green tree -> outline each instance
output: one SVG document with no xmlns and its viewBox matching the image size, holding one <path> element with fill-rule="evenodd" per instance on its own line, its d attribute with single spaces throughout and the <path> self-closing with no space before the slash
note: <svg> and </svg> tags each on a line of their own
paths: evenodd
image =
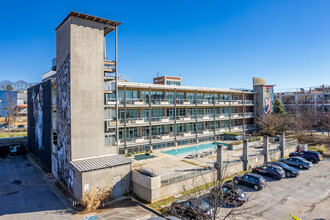
<svg viewBox="0 0 330 220">
<path fill-rule="evenodd" d="M 13 89 L 13 88 L 9 83 L 6 87 L 7 92 L 8 91 L 12 91 Z"/>
<path fill-rule="evenodd" d="M 273 112 L 276 114 L 279 114 L 283 116 L 286 116 L 287 114 L 285 110 L 284 106 L 282 102 L 278 97 L 276 100 L 275 98 L 274 104 L 274 108 Z"/>
</svg>

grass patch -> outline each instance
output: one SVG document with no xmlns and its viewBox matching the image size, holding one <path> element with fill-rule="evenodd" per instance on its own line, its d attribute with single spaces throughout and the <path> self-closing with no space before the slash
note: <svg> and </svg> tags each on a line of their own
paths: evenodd
<svg viewBox="0 0 330 220">
<path fill-rule="evenodd" d="M 240 134 L 236 132 L 224 132 L 224 135 L 239 136 L 240 136 Z"/>
<path fill-rule="evenodd" d="M 180 160 L 183 162 L 191 164 L 196 166 L 200 166 L 200 164 L 198 163 L 186 160 Z"/>
<path fill-rule="evenodd" d="M 27 132 L 0 132 L 0 138 L 16 137 L 27 136 Z"/>
<path fill-rule="evenodd" d="M 229 146 L 233 146 L 243 144 L 243 141 L 234 141 L 230 143 Z"/>
</svg>

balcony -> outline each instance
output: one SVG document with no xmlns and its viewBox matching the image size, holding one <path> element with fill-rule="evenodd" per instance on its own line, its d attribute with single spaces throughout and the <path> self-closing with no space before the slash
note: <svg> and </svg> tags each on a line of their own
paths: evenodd
<svg viewBox="0 0 330 220">
<path fill-rule="evenodd" d="M 257 128 L 257 125 L 255 124 L 247 124 L 249 125 L 245 125 L 245 130 L 253 130 Z"/>
<path fill-rule="evenodd" d="M 244 104 L 249 105 L 254 105 L 255 104 L 254 100 L 244 100 Z"/>
<path fill-rule="evenodd" d="M 126 141 L 126 145 L 131 146 L 129 145 L 144 144 L 148 144 L 150 140 L 148 137 L 136 137 L 132 138 L 127 138 Z M 124 145 L 124 140 L 122 140 L 124 139 L 120 140 L 119 145 L 122 146 Z"/>
<path fill-rule="evenodd" d="M 244 117 L 255 117 L 256 116 L 254 112 L 245 112 L 244 115 Z"/>
<path fill-rule="evenodd" d="M 114 61 L 109 60 L 105 60 L 104 63 L 104 72 L 107 73 L 111 73 L 116 72 L 116 65 Z"/>
</svg>

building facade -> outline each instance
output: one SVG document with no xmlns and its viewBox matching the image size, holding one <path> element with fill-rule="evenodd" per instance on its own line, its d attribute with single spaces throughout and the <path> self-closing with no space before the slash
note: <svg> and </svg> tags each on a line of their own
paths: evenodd
<svg viewBox="0 0 330 220">
<path fill-rule="evenodd" d="M 299 113 L 308 111 L 309 112 L 322 113 L 326 113 L 325 114 L 330 112 L 330 86 L 321 86 L 319 87 L 312 88 L 306 91 L 302 89 L 300 91 L 290 92 L 281 92 L 275 93 L 275 97 L 281 100 L 287 112 L 292 115 L 295 115 Z"/>
<path fill-rule="evenodd" d="M 113 197 L 115 198 L 129 191 L 131 182 L 131 159 L 122 155 L 157 150 L 164 148 L 217 140 L 221 139 L 224 133 L 231 132 L 246 134 L 256 131 L 256 118 L 265 113 L 258 110 L 260 105 L 265 105 L 257 100 L 265 94 L 256 90 L 238 89 L 228 89 L 182 86 L 180 77 L 163 76 L 154 79 L 154 84 L 137 83 L 125 81 L 118 75 L 117 34 L 119 22 L 75 12 L 71 12 L 56 29 L 56 55 L 51 70 L 43 75 L 43 83 L 30 89 L 28 103 L 37 102 L 33 92 L 40 91 L 40 86 L 47 82 L 47 91 L 50 91 L 50 96 L 41 96 L 47 98 L 50 104 L 47 109 L 41 108 L 42 111 L 47 111 L 51 115 L 43 122 L 51 125 L 51 131 L 42 130 L 46 126 L 41 126 L 39 134 L 46 132 L 52 137 L 45 141 L 50 141 L 49 157 L 51 161 L 51 170 L 55 177 L 72 192 L 76 199 L 81 199 L 86 191 L 98 188 L 111 187 Z M 105 55 L 105 36 L 110 33 L 115 34 L 115 60 L 108 60 Z M 29 130 L 29 145 L 39 145 L 38 138 L 32 135 L 36 130 Z M 28 105 L 29 112 L 35 112 L 38 105 Z M 29 127 L 36 123 L 37 117 L 33 118 L 29 117 Z"/>
</svg>

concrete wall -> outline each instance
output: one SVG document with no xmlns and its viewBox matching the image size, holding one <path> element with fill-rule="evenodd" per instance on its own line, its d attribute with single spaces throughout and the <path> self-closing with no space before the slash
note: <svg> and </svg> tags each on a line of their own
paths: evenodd
<svg viewBox="0 0 330 220">
<path fill-rule="evenodd" d="M 118 166 L 116 167 L 103 169 L 80 173 L 77 169 L 75 172 L 74 195 L 77 200 L 81 199 L 84 192 L 89 190 L 98 189 L 104 189 L 108 187 L 120 187 L 123 194 L 129 191 L 131 187 L 132 176 L 131 171 L 131 165 L 130 164 L 126 165 Z M 116 179 L 120 176 L 120 181 L 116 183 Z M 118 184 L 115 186 L 113 185 Z"/>
<path fill-rule="evenodd" d="M 205 184 L 211 182 L 216 178 L 216 174 L 215 170 L 196 177 L 165 185 L 161 186 L 161 176 L 153 177 L 152 178 L 139 173 L 135 171 L 132 171 L 133 192 L 141 198 L 147 201 L 152 203 L 183 192 L 191 189 Z M 223 176 L 231 176 L 243 171 L 244 169 L 243 161 L 231 164 L 226 167 L 226 171 Z M 264 164 L 264 156 L 257 157 L 249 158 L 248 169 Z M 277 160 L 281 157 L 280 151 L 276 151 L 269 154 L 269 158 L 272 160 Z M 286 149 L 285 156 L 288 156 L 290 152 L 296 151 L 296 145 Z"/>
<path fill-rule="evenodd" d="M 72 160 L 76 159 L 102 155 L 116 153 L 115 147 L 105 147 L 104 136 L 104 26 L 103 24 L 74 17 L 72 17 L 71 26 L 71 128 L 72 150 Z"/>
</svg>

